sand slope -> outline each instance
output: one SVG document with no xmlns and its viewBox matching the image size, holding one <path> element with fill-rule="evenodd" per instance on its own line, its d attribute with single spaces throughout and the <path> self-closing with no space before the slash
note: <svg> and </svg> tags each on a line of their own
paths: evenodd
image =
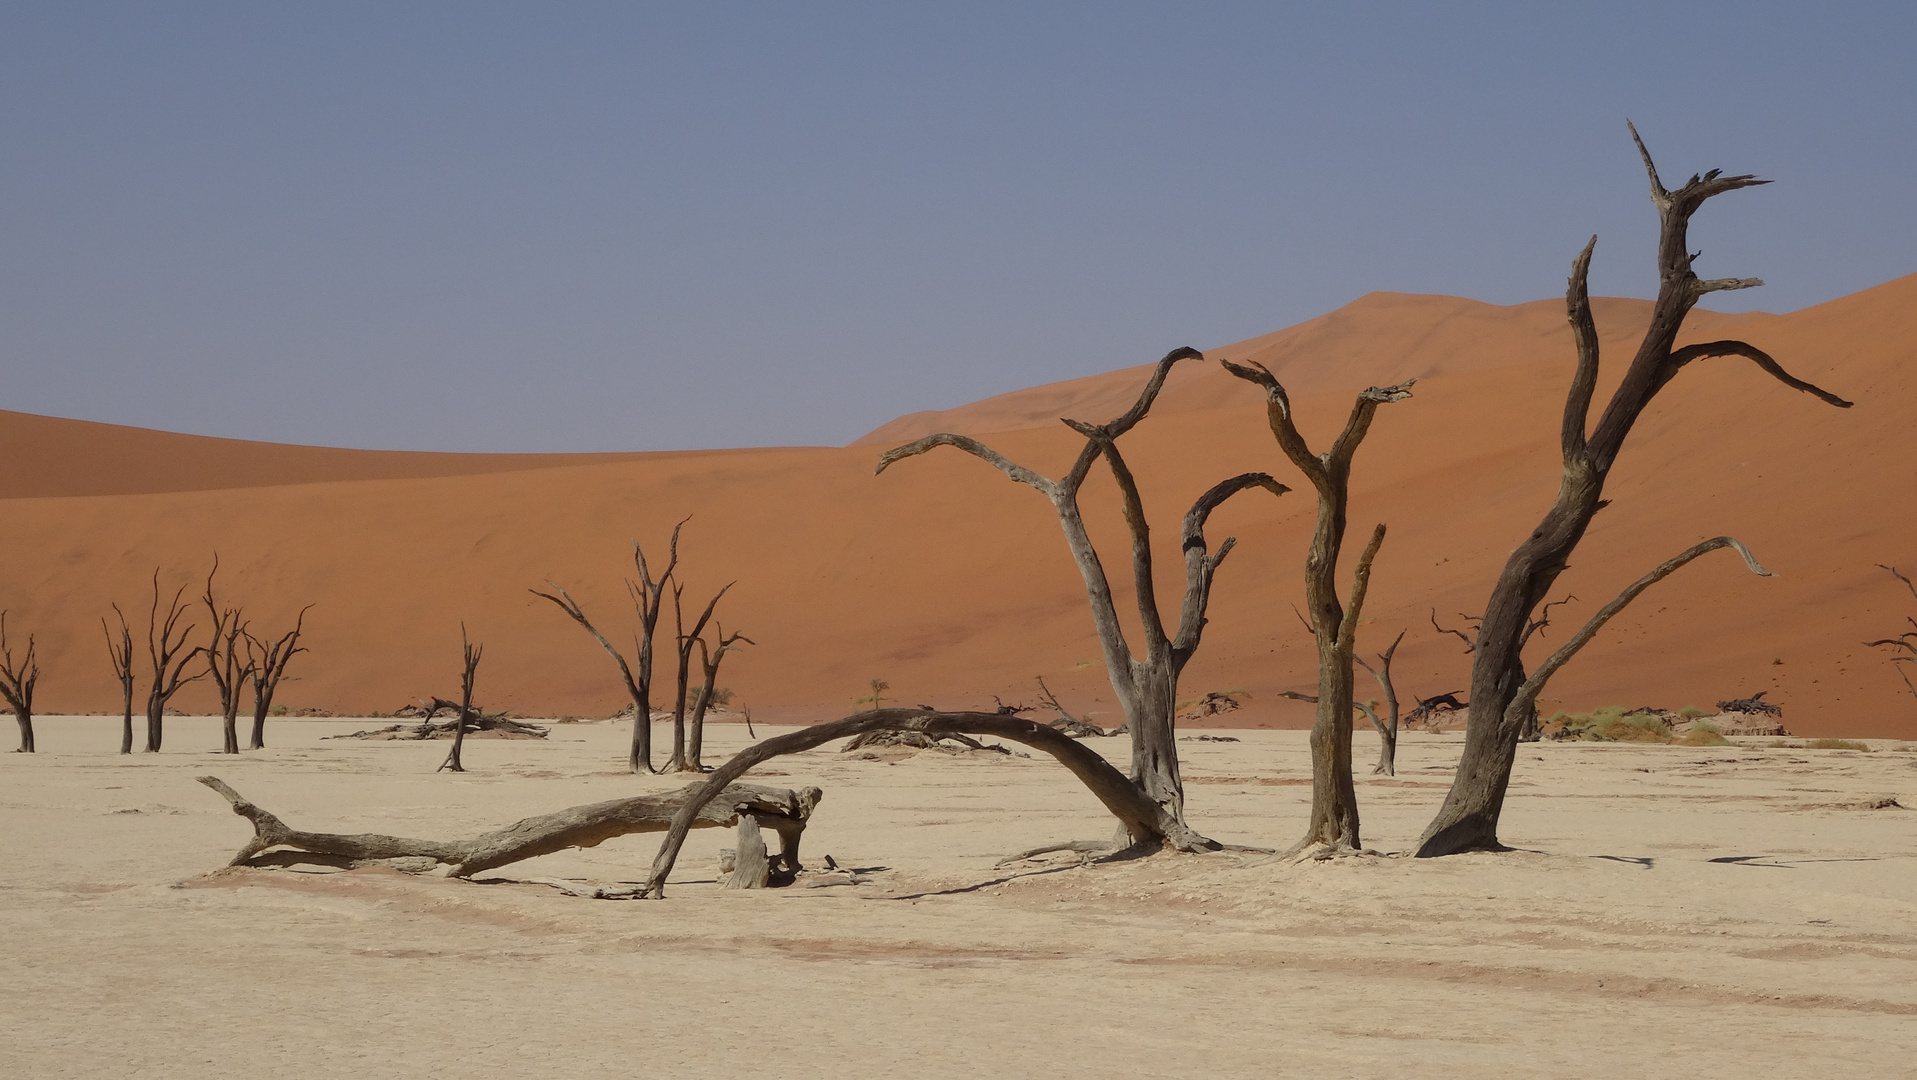
<svg viewBox="0 0 1917 1080">
<path fill-rule="evenodd" d="M 583 634 L 526 589 L 550 578 L 567 586 L 623 641 L 631 626 L 620 581 L 634 536 L 655 548 L 684 516 L 688 603 L 737 578 L 723 621 L 756 640 L 720 677 L 765 716 L 841 713 L 872 677 L 889 679 L 899 700 L 952 705 L 1026 698 L 1038 673 L 1083 712 L 1114 718 L 1079 586 L 1045 500 L 973 460 L 943 451 L 871 477 L 878 446 L 940 425 L 993 434 L 992 445 L 1044 472 L 1062 469 L 1077 441 L 1050 417 L 1117 413 L 1135 394 L 1136 369 L 896 421 L 851 447 L 589 456 L 392 455 L 231 444 L 0 413 L 0 443 L 43 455 L 0 507 L 0 606 L 41 637 L 46 708 L 116 708 L 96 621 L 115 599 L 143 622 L 148 578 L 158 563 L 169 586 L 198 580 L 217 547 L 229 593 L 269 630 L 309 601 L 312 656 L 301 657 L 283 700 L 342 711 L 385 710 L 455 685 L 460 620 L 488 645 L 480 696 L 496 708 L 606 714 L 622 703 L 614 669 Z M 1555 682 L 1547 698 L 1581 707 L 1610 703 L 1685 706 L 1768 689 L 1800 732 L 1905 735 L 1917 730 L 1917 705 L 1865 639 L 1892 631 L 1912 604 L 1874 564 L 1917 562 L 1917 276 L 1791 315 L 1698 316 L 1691 339 L 1737 334 L 1771 351 L 1795 372 L 1859 402 L 1844 412 L 1782 387 L 1741 361 L 1715 360 L 1686 371 L 1639 426 L 1563 590 L 1583 599 L 1559 617 L 1579 621 L 1646 568 L 1694 541 L 1723 532 L 1745 539 L 1780 578 L 1754 579 L 1728 554 L 1697 565 L 1645 597 Z M 1556 484 L 1556 427 L 1571 350 L 1558 301 L 1500 307 L 1447 298 L 1373 295 L 1320 319 L 1220 351 L 1263 359 L 1289 381 L 1309 433 L 1322 440 L 1342 424 L 1355 388 L 1422 374 L 1414 399 L 1384 410 L 1357 462 L 1353 532 L 1390 522 L 1362 643 L 1376 649 L 1408 627 L 1399 667 L 1405 691 L 1428 694 L 1465 687 L 1468 661 L 1427 619 L 1480 608 L 1505 554 L 1546 510 Z M 1312 509 L 1308 497 L 1256 495 L 1218 512 L 1213 536 L 1238 535 L 1187 690 L 1247 687 L 1256 697 L 1240 722 L 1303 724 L 1307 710 L 1270 696 L 1311 679 L 1310 648 L 1291 613 Z M 1158 523 L 1163 589 L 1173 589 L 1177 555 L 1164 543 L 1189 500 L 1223 475 L 1261 468 L 1303 488 L 1272 442 L 1255 398 L 1215 368 L 1189 365 L 1125 446 Z M 1618 299 L 1597 306 L 1612 380 L 1625 364 L 1647 306 Z M 1087 494 L 1094 533 L 1112 543 L 1122 535 L 1106 479 Z M 150 459 L 149 471 L 122 483 L 129 456 Z M 195 686 L 180 701 L 204 709 L 211 696 Z"/>
</svg>

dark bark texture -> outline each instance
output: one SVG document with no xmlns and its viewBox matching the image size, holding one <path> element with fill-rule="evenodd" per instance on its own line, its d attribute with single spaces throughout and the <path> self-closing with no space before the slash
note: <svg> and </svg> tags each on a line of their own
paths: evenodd
<svg viewBox="0 0 1917 1080">
<path fill-rule="evenodd" d="M 1312 484 L 1318 496 L 1316 525 L 1305 563 L 1307 619 L 1319 657 L 1317 712 L 1309 738 L 1313 764 L 1313 804 L 1302 846 L 1323 845 L 1342 850 L 1361 849 L 1361 830 L 1352 772 L 1352 727 L 1355 639 L 1372 562 L 1385 535 L 1385 525 L 1379 524 L 1355 571 L 1348 609 L 1338 596 L 1335 578 L 1346 530 L 1351 465 L 1380 405 L 1407 399 L 1415 379 L 1388 388 L 1371 387 L 1359 394 L 1343 431 L 1326 453 L 1313 453 L 1296 426 L 1287 391 L 1269 370 L 1256 363 L 1242 365 L 1224 361 L 1227 371 L 1262 388 L 1266 395 L 1269 426 L 1281 450 Z"/>
<path fill-rule="evenodd" d="M 1214 575 L 1236 542 L 1227 537 L 1212 554 L 1203 531 L 1210 513 L 1231 496 L 1255 487 L 1280 495 L 1289 490 L 1265 473 L 1247 473 L 1222 481 L 1200 496 L 1184 517 L 1181 544 L 1187 571 L 1176 634 L 1168 634 L 1156 599 L 1149 528 L 1137 486 L 1116 442 L 1145 418 L 1173 365 L 1185 359 L 1204 359 L 1198 351 L 1182 347 L 1160 360 L 1136 403 L 1123 415 L 1103 425 L 1063 421 L 1087 439 L 1069 471 L 1056 481 L 1012 462 L 976 439 L 951 433 L 934 434 L 884 453 L 875 472 L 881 472 L 896 462 L 947 445 L 978 457 L 1011 478 L 1044 494 L 1053 505 L 1085 587 L 1111 685 L 1126 717 L 1132 741 L 1131 781 L 1176 824 L 1170 835 L 1175 847 L 1200 846 L 1207 841 L 1184 824 L 1184 793 L 1178 763 L 1175 726 L 1178 677 L 1200 644 Z M 1135 653 L 1119 621 L 1110 584 L 1078 507 L 1080 489 L 1099 458 L 1105 459 L 1119 488 L 1130 537 L 1134 589 L 1144 637 L 1142 654 Z"/>
<path fill-rule="evenodd" d="M 462 754 L 464 737 L 471 718 L 473 694 L 477 668 L 483 654 L 483 645 L 474 645 L 468 639 L 465 626 L 462 622 L 463 669 L 462 674 L 462 697 L 455 720 L 453 741 L 448 756 L 437 771 L 463 772 Z"/>
<path fill-rule="evenodd" d="M 14 713 L 19 730 L 20 744 L 17 752 L 34 754 L 33 703 L 35 689 L 40 672 L 37 662 L 34 637 L 29 634 L 24 654 L 16 661 L 6 627 L 6 611 L 0 611 L 0 696 Z"/>
<path fill-rule="evenodd" d="M 1661 223 L 1657 256 L 1659 285 L 1650 325 L 1629 367 L 1593 428 L 1588 419 L 1599 371 L 1598 338 L 1588 298 L 1587 277 L 1595 237 L 1574 260 L 1567 296 L 1567 308 L 1578 359 L 1565 404 L 1561 433 L 1562 480 L 1555 503 L 1537 527 L 1511 554 L 1486 606 L 1475 644 L 1470 710 L 1464 754 L 1444 804 L 1423 835 L 1417 854 L 1428 857 L 1468 850 L 1499 850 L 1498 821 L 1527 714 L 1516 707 L 1523 687 L 1537 676 L 1523 673 L 1522 648 L 1533 613 L 1564 569 L 1593 517 L 1604 504 L 1603 487 L 1632 427 L 1657 394 L 1691 361 L 1732 355 L 1750 360 L 1784 384 L 1842 408 L 1851 403 L 1789 374 L 1769 355 L 1746 342 L 1730 340 L 1675 347 L 1675 341 L 1690 310 L 1708 293 L 1761 285 L 1756 279 L 1699 279 L 1687 236 L 1690 217 L 1711 197 L 1766 182 L 1747 175 L 1726 176 L 1715 170 L 1692 178 L 1675 191 L 1665 189 L 1643 141 L 1637 140 Z"/>
<path fill-rule="evenodd" d="M 1090 748 L 1051 727 L 1013 715 L 970 712 L 943 712 L 893 708 L 872 710 L 778 736 L 750 746 L 716 769 L 680 807 L 653 863 L 644 894 L 663 897 L 665 881 L 675 863 L 684 839 L 708 800 L 715 798 L 752 768 L 779 756 L 805 751 L 836 740 L 879 730 L 914 731 L 932 737 L 951 734 L 990 735 L 1018 742 L 1051 755 L 1072 772 L 1113 815 L 1136 847 L 1145 849 L 1168 845 L 1183 850 L 1217 850 L 1222 846 L 1195 834 L 1163 805 Z"/>
<path fill-rule="evenodd" d="M 293 656 L 308 650 L 298 645 L 303 629 L 304 616 L 312 605 L 300 609 L 294 629 L 270 642 L 242 630 L 247 653 L 253 694 L 250 749 L 263 749 L 265 726 L 275 696 L 288 664 Z"/>
<path fill-rule="evenodd" d="M 188 608 L 183 602 L 185 586 L 181 586 L 170 602 L 164 619 L 160 614 L 159 571 L 156 567 L 153 577 L 153 600 L 150 612 L 148 638 L 149 654 L 153 674 L 146 705 L 147 731 L 146 752 L 160 752 L 163 741 L 164 711 L 172 696 L 185 684 L 205 676 L 203 671 L 191 676 L 183 675 L 187 664 L 196 654 L 196 650 L 189 650 L 186 644 L 195 626 L 189 624 L 183 628 L 178 625 Z"/>
<path fill-rule="evenodd" d="M 504 828 L 462 840 L 432 840 L 374 834 L 316 833 L 293 829 L 213 776 L 197 778 L 229 801 L 235 813 L 253 823 L 255 834 L 228 865 L 264 867 L 306 864 L 348 868 L 378 863 L 415 874 L 446 866 L 451 877 L 466 877 L 540 855 L 576 848 L 591 848 L 617 836 L 666 830 L 699 784 L 675 793 L 628 798 L 583 805 L 521 820 Z M 689 827 L 728 827 L 747 815 L 786 838 L 788 858 L 796 870 L 797 838 L 822 797 L 819 788 L 788 790 L 740 784 L 712 794 L 690 818 Z"/>
<path fill-rule="evenodd" d="M 123 726 L 120 754 L 131 754 L 133 742 L 133 707 L 135 676 L 133 668 L 133 645 L 130 630 L 122 611 L 114 604 L 120 632 L 117 640 L 103 617 L 102 625 L 115 675 L 123 690 Z"/>
</svg>

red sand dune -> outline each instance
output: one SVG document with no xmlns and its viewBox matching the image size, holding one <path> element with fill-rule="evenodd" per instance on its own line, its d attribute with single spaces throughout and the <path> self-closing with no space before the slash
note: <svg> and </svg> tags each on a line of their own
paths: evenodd
<svg viewBox="0 0 1917 1080">
<path fill-rule="evenodd" d="M 0 412 L 0 447 L 12 465 L 0 488 L 0 600 L 14 632 L 39 635 L 44 711 L 118 708 L 97 622 L 116 599 L 143 631 L 151 571 L 195 591 L 217 547 L 223 594 L 270 631 L 308 601 L 311 655 L 298 658 L 282 701 L 346 712 L 385 710 L 456 687 L 459 621 L 488 646 L 478 685 L 485 704 L 528 712 L 606 714 L 623 703 L 613 667 L 580 630 L 526 590 L 551 578 L 569 588 L 619 641 L 632 625 L 620 581 L 634 536 L 659 553 L 674 521 L 691 514 L 682 545 L 690 602 L 737 578 L 721 616 L 759 643 L 731 659 L 721 680 L 764 717 L 840 714 L 878 676 L 902 702 L 952 706 L 1031 699 L 1039 673 L 1077 710 L 1115 721 L 1079 585 L 1048 504 L 974 459 L 944 449 L 872 477 L 878 447 L 942 428 L 978 433 L 1017 461 L 1055 473 L 1078 446 L 1058 415 L 1107 419 L 1133 400 L 1142 367 L 896 419 L 851 447 L 602 455 L 395 454 L 240 443 Z M 1546 648 L 1646 568 L 1699 539 L 1725 532 L 1745 540 L 1780 578 L 1755 579 L 1732 554 L 1714 555 L 1647 593 L 1551 685 L 1546 704 L 1686 706 L 1768 689 L 1800 733 L 1917 737 L 1917 703 L 1866 639 L 1892 632 L 1916 606 L 1875 563 L 1917 564 L 1917 275 L 1791 315 L 1695 315 L 1689 340 L 1735 334 L 1769 350 L 1795 372 L 1858 402 L 1841 411 L 1779 385 L 1742 360 L 1713 360 L 1686 370 L 1640 424 L 1609 486 L 1614 502 L 1596 521 L 1559 590 L 1582 599 L 1560 613 Z M 1407 696 L 1466 688 L 1469 661 L 1428 622 L 1434 606 L 1451 626 L 1483 603 L 1504 556 L 1547 509 L 1557 481 L 1556 430 L 1572 350 L 1558 300 L 1502 308 L 1453 298 L 1372 294 L 1330 315 L 1215 352 L 1263 360 L 1285 379 L 1314 440 L 1336 431 L 1360 387 L 1422 376 L 1413 399 L 1382 410 L 1354 475 L 1353 551 L 1375 520 L 1390 523 L 1360 644 L 1374 651 L 1408 627 L 1397 670 Z M 1266 468 L 1301 492 L 1242 496 L 1213 517 L 1213 538 L 1235 533 L 1241 545 L 1223 568 L 1205 644 L 1185 679 L 1189 694 L 1239 686 L 1254 695 L 1239 723 L 1304 725 L 1309 709 L 1273 696 L 1312 679 L 1311 647 L 1292 613 L 1313 506 L 1272 441 L 1257 396 L 1213 365 L 1183 364 L 1153 414 L 1124 444 L 1157 523 L 1165 596 L 1181 568 L 1167 540 L 1190 499 L 1219 477 Z M 1649 305 L 1610 299 L 1597 304 L 1611 380 L 1627 362 Z M 1122 532 L 1107 479 L 1087 486 L 1088 517 L 1116 559 Z M 203 684 L 178 699 L 189 710 L 209 707 Z"/>
</svg>

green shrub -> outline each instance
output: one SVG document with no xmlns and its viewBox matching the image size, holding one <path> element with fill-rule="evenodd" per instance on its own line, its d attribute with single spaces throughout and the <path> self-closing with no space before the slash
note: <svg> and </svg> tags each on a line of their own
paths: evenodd
<svg viewBox="0 0 1917 1080">
<path fill-rule="evenodd" d="M 1834 738 L 1819 738 L 1806 740 L 1802 747 L 1806 749 L 1835 750 L 1847 750 L 1869 752 L 1871 748 L 1866 744 L 1859 741 Z"/>
</svg>

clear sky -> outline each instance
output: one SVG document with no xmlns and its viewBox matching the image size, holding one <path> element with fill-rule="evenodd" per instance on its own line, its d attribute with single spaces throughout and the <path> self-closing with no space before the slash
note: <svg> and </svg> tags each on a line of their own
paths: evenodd
<svg viewBox="0 0 1917 1080">
<path fill-rule="evenodd" d="M 1649 296 L 1654 218 L 1623 119 L 1634 118 L 1672 181 L 1714 166 L 1778 181 L 1713 203 L 1692 231 L 1705 276 L 1763 276 L 1768 288 L 1714 298 L 1725 308 L 1799 309 L 1917 270 L 1917 4 L 1876 4 L 926 4 L 8 3 L 0 6 L 0 407 L 207 434 L 372 448 L 550 451 L 844 443 L 898 414 L 1153 360 L 1175 345 L 1216 346 L 1314 317 L 1373 290 L 1447 293 L 1507 304 L 1561 294 L 1570 257 L 1597 232 L 1596 292 Z"/>
</svg>

